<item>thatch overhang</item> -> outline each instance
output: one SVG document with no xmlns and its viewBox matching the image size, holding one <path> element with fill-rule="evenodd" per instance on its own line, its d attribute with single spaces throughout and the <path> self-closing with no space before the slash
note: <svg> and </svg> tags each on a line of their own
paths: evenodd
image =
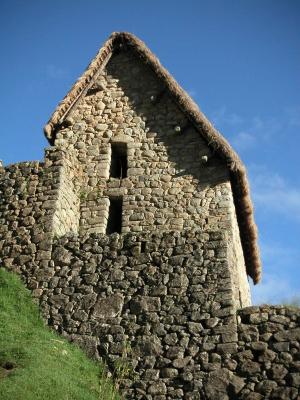
<svg viewBox="0 0 300 400">
<path fill-rule="evenodd" d="M 160 63 L 156 56 L 146 47 L 144 43 L 132 34 L 125 32 L 115 32 L 108 39 L 87 68 L 83 75 L 77 81 L 63 100 L 61 101 L 44 128 L 45 135 L 52 145 L 55 140 L 56 132 L 62 124 L 72 107 L 92 84 L 100 69 L 104 68 L 114 51 L 119 51 L 124 46 L 128 46 L 133 49 L 136 53 L 154 72 L 164 85 L 184 113 L 193 125 L 199 132 L 213 151 L 225 160 L 230 172 L 231 182 L 239 227 L 247 273 L 253 280 L 255 284 L 259 282 L 261 275 L 261 265 L 258 241 L 257 228 L 254 219 L 254 215 L 253 206 L 250 195 L 250 190 L 245 167 L 239 157 L 222 135 L 217 131 L 186 92 L 181 88 L 175 80 L 169 73 Z"/>
</svg>

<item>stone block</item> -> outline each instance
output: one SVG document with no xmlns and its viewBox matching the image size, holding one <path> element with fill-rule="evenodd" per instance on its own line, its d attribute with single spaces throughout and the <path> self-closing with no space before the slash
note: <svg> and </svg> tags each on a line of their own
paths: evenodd
<svg viewBox="0 0 300 400">
<path fill-rule="evenodd" d="M 274 334 L 274 338 L 279 342 L 289 342 L 294 340 L 299 341 L 300 341 L 300 328 L 293 328 L 295 329 L 291 329 L 278 332 Z"/>
<path fill-rule="evenodd" d="M 94 306 L 92 314 L 92 318 L 97 320 L 98 319 L 102 319 L 113 318 L 121 314 L 124 302 L 124 297 L 121 293 L 117 293 L 105 298 L 98 298 L 95 305 Z"/>
</svg>

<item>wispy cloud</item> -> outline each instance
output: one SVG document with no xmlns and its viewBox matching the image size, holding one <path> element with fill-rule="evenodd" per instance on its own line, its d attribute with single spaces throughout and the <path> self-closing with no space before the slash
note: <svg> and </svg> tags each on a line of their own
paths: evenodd
<svg viewBox="0 0 300 400">
<path fill-rule="evenodd" d="M 257 115 L 249 118 L 230 111 L 224 106 L 210 113 L 210 118 L 218 129 L 220 129 L 223 133 L 228 135 L 230 141 L 236 150 L 240 151 L 244 151 L 259 145 L 268 143 L 276 137 L 277 139 L 286 133 L 286 126 L 296 126 L 300 125 L 300 107 L 291 108 L 283 111 L 280 117 L 267 117 L 263 118 Z"/>
<path fill-rule="evenodd" d="M 293 287 L 291 283 L 288 279 L 279 278 L 278 275 L 267 273 L 263 275 L 262 283 L 251 288 L 253 304 L 277 304 L 288 303 L 292 302 L 296 298 L 300 298 L 300 291 Z"/>
<path fill-rule="evenodd" d="M 235 135 L 231 141 L 233 147 L 241 151 L 242 150 L 248 149 L 256 144 L 256 139 L 254 135 L 245 131 L 241 131 Z"/>
<path fill-rule="evenodd" d="M 268 267 L 269 273 L 273 273 L 273 271 L 280 273 L 288 269 L 290 270 L 291 274 L 295 273 L 300 274 L 299 266 L 300 262 L 300 248 L 293 247 L 289 242 L 281 241 L 280 242 L 276 241 L 272 242 L 264 240 L 260 244 L 261 253 L 263 264 Z M 300 291 L 299 281 L 293 282 L 298 287 L 299 293 Z"/>
<path fill-rule="evenodd" d="M 289 124 L 292 126 L 296 127 L 300 127 L 300 106 L 297 106 L 288 108 L 285 111 L 286 116 L 287 114 Z"/>
<path fill-rule="evenodd" d="M 54 79 L 62 79 L 66 77 L 67 75 L 67 70 L 58 66 L 53 64 L 50 64 L 46 66 L 46 74 L 49 78 Z"/>
<path fill-rule="evenodd" d="M 269 303 L 274 304 L 291 303 L 294 298 L 300 298 L 300 289 L 299 285 L 300 277 L 299 267 L 300 261 L 300 249 L 294 247 L 288 243 L 282 242 L 272 242 L 264 240 L 260 244 L 260 246 L 263 268 L 262 282 L 258 285 L 252 286 L 251 290 L 254 304 L 264 304 Z"/>
<path fill-rule="evenodd" d="M 248 170 L 251 187 L 251 193 L 254 203 L 258 222 L 263 224 L 267 215 L 269 225 L 260 227 L 262 233 L 260 246 L 263 264 L 263 275 L 262 282 L 252 288 L 253 301 L 255 305 L 264 303 L 275 304 L 291 303 L 294 298 L 300 298 L 300 274 L 299 270 L 300 260 L 300 249 L 295 239 L 300 227 L 300 184 L 295 178 L 296 174 L 289 172 L 287 141 L 297 142 L 297 134 L 300 124 L 300 106 L 291 108 L 286 109 L 277 115 L 269 116 L 243 114 L 239 115 L 223 107 L 209 114 L 210 118 L 216 126 L 228 139 L 233 146 L 248 162 Z M 271 154 L 277 155 L 277 160 L 272 159 Z M 289 175 L 294 177 L 289 179 Z M 296 140 L 292 141 L 293 136 Z"/>
<path fill-rule="evenodd" d="M 236 126 L 240 125 L 244 122 L 244 118 L 237 114 L 233 112 L 229 112 L 225 106 L 222 106 L 222 107 L 216 110 L 211 113 L 211 118 L 213 122 L 216 126 L 220 126 L 224 124 L 227 124 L 232 126 Z"/>
<path fill-rule="evenodd" d="M 284 215 L 292 219 L 300 221 L 300 188 L 291 184 L 281 176 L 279 174 L 268 171 L 266 166 L 250 165 L 249 169 L 252 194 L 256 207 L 264 207 L 264 209 Z"/>
<path fill-rule="evenodd" d="M 228 111 L 226 107 L 222 107 L 215 111 L 210 116 L 216 125 L 224 132 L 228 132 L 230 142 L 237 151 L 242 153 L 256 147 L 257 155 L 262 157 L 261 149 L 263 145 L 267 145 L 272 146 L 274 142 L 281 143 L 280 141 L 287 133 L 287 126 L 300 124 L 300 106 L 283 110 L 280 116 L 276 117 L 261 118 L 260 116 L 255 116 L 248 118 L 239 115 Z M 298 221 L 300 220 L 300 187 L 294 182 L 288 182 L 288 180 L 277 173 L 272 172 L 264 166 L 254 164 L 248 166 L 250 178 L 253 199 L 256 207 L 264 207 L 266 211 L 275 212 Z"/>
<path fill-rule="evenodd" d="M 191 98 L 192 97 L 194 100 L 197 96 L 197 92 L 196 89 L 192 88 L 191 88 L 187 90 L 187 92 Z"/>
</svg>

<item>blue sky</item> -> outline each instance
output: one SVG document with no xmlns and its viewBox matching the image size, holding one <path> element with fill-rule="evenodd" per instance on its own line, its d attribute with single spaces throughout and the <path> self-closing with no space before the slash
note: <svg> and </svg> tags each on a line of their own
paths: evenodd
<svg viewBox="0 0 300 400">
<path fill-rule="evenodd" d="M 41 131 L 56 106 L 83 71 L 112 31 L 129 31 L 140 37 L 195 100 L 203 111 L 238 152 L 248 169 L 259 230 L 264 273 L 262 283 L 252 290 L 254 303 L 279 303 L 300 295 L 300 155 L 300 0 L 270 0 L 150 1 L 50 0 L 39 1 L 35 0 L 1 0 L 0 7 L 1 86 L 0 97 L 1 116 L 0 135 L 0 158 L 6 163 L 43 158 L 43 149 L 47 144 Z"/>
</svg>

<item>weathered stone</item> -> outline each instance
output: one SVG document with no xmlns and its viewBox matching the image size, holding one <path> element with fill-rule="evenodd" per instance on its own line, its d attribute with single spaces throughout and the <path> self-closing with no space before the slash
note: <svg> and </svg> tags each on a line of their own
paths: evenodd
<svg viewBox="0 0 300 400">
<path fill-rule="evenodd" d="M 204 321 L 205 323 L 205 327 L 208 328 L 213 328 L 218 325 L 219 319 L 217 318 L 210 318 Z"/>
<path fill-rule="evenodd" d="M 265 397 L 261 394 L 252 392 L 248 394 L 245 398 L 247 400 L 263 400 L 264 398 Z"/>
<path fill-rule="evenodd" d="M 97 349 L 99 344 L 99 340 L 97 338 L 86 335 L 70 335 L 70 340 L 75 343 L 85 351 L 88 356 L 94 359 L 99 359 L 99 357 Z"/>
<path fill-rule="evenodd" d="M 276 343 L 273 343 L 273 348 L 276 350 L 274 351 L 284 352 L 288 352 L 290 348 L 290 343 L 288 342 L 280 342 Z"/>
<path fill-rule="evenodd" d="M 178 357 L 181 358 L 183 358 L 184 353 L 184 349 L 182 347 L 176 346 L 171 346 L 173 347 L 169 347 L 166 353 L 166 357 L 172 359 L 174 359 Z"/>
<path fill-rule="evenodd" d="M 239 369 L 243 375 L 249 376 L 253 376 L 258 373 L 260 372 L 260 364 L 256 362 L 254 362 L 250 360 L 245 360 L 239 364 Z"/>
<path fill-rule="evenodd" d="M 228 388 L 229 392 L 231 390 L 233 391 L 235 395 L 239 394 L 245 385 L 245 379 L 232 374 L 230 377 L 230 382 Z"/>
<path fill-rule="evenodd" d="M 60 265 L 69 265 L 71 261 L 71 253 L 66 250 L 65 248 L 61 247 L 57 247 L 53 253 L 53 257 L 55 261 L 56 262 Z"/>
<path fill-rule="evenodd" d="M 228 353 L 229 354 L 233 354 L 237 352 L 237 344 L 235 343 L 226 343 L 224 344 L 217 344 L 217 351 L 218 351 L 222 354 Z"/>
<path fill-rule="evenodd" d="M 211 400 L 219 399 L 228 400 L 229 398 L 228 393 L 228 389 L 232 373 L 226 369 L 219 369 L 209 373 L 208 376 L 207 381 L 204 386 L 205 390 L 206 399 Z"/>
<path fill-rule="evenodd" d="M 251 349 L 255 351 L 262 352 L 266 351 L 268 346 L 267 343 L 261 342 L 252 342 L 250 345 Z"/>
<path fill-rule="evenodd" d="M 294 341 L 292 340 L 300 341 L 300 328 L 296 328 L 294 329 L 286 330 L 278 332 L 274 334 L 274 338 L 279 342 Z"/>
<path fill-rule="evenodd" d="M 154 383 L 149 387 L 147 392 L 152 395 L 166 394 L 167 393 L 167 389 L 165 383 L 163 382 L 158 382 Z"/>
<path fill-rule="evenodd" d="M 190 322 L 189 324 L 188 322 L 188 327 L 189 331 L 193 334 L 199 334 L 203 329 L 203 327 L 201 323 Z"/>
<path fill-rule="evenodd" d="M 264 380 L 260 382 L 255 386 L 255 391 L 256 391 L 262 394 L 266 397 L 268 397 L 277 386 L 277 384 L 275 381 L 269 380 Z"/>
<path fill-rule="evenodd" d="M 122 294 L 116 293 L 116 294 L 106 298 L 98 298 L 95 305 L 94 306 L 92 317 L 95 319 L 102 319 L 114 317 L 118 316 L 121 312 L 123 307 L 124 302 L 124 298 Z"/>
<path fill-rule="evenodd" d="M 188 357 L 178 358 L 177 357 L 174 361 L 173 359 L 172 365 L 176 368 L 182 369 L 183 368 L 190 363 L 190 362 L 192 358 L 189 355 Z"/>
<path fill-rule="evenodd" d="M 268 319 L 268 314 L 266 313 L 260 313 L 258 314 L 251 314 L 249 319 L 251 323 L 256 324 L 267 321 Z"/>
<path fill-rule="evenodd" d="M 164 368 L 163 370 L 162 368 L 161 374 L 163 378 L 174 378 L 178 376 L 178 370 L 174 368 Z"/>
<path fill-rule="evenodd" d="M 161 344 L 159 340 L 157 338 L 145 337 L 141 338 L 141 342 L 137 345 L 138 350 L 138 354 L 141 356 L 156 356 L 160 354 L 161 354 L 162 350 Z"/>
<path fill-rule="evenodd" d="M 284 379 L 288 371 L 283 365 L 279 364 L 273 364 L 269 370 L 268 371 L 268 375 L 271 379 L 278 380 Z"/>
<path fill-rule="evenodd" d="M 266 350 L 261 354 L 259 355 L 258 360 L 261 362 L 273 361 L 276 357 L 276 353 L 271 350 Z"/>
<path fill-rule="evenodd" d="M 161 306 L 160 299 L 157 297 L 152 297 L 144 296 L 142 297 L 137 297 L 132 300 L 130 304 L 130 308 L 132 313 L 136 314 L 140 314 L 142 312 L 154 312 L 160 310 Z"/>
<path fill-rule="evenodd" d="M 287 387 L 277 387 L 272 393 L 272 398 L 277 400 L 291 400 L 296 399 L 298 392 L 299 391 L 295 388 Z"/>
<path fill-rule="evenodd" d="M 300 388 L 300 373 L 289 373 L 286 377 L 287 380 L 290 385 L 297 388 Z"/>
</svg>

